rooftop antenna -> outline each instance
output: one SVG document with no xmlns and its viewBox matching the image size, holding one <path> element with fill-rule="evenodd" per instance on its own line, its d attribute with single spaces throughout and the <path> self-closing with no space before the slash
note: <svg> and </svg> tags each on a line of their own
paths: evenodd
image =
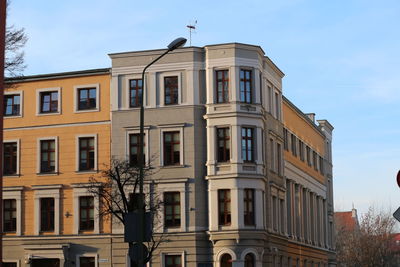
<svg viewBox="0 0 400 267">
<path fill-rule="evenodd" d="M 192 46 L 192 30 L 195 33 L 197 21 L 196 19 L 194 23 L 188 23 L 190 24 L 186 26 L 189 30 L 190 34 L 189 41 L 189 46 Z"/>
</svg>

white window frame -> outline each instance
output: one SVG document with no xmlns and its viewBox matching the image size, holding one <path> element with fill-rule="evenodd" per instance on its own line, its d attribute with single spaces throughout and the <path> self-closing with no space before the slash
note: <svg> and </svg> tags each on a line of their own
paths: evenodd
<svg viewBox="0 0 400 267">
<path fill-rule="evenodd" d="M 80 261 L 80 257 L 94 257 L 95 259 L 95 267 L 98 267 L 99 263 L 98 261 L 99 259 L 98 254 L 94 253 L 83 253 L 81 254 L 77 254 L 76 257 L 76 267 L 80 267 L 81 266 Z"/>
<path fill-rule="evenodd" d="M 40 202 L 41 198 L 54 198 L 54 234 L 59 236 L 60 232 L 60 191 L 63 185 L 33 185 L 32 189 L 36 190 L 34 192 L 34 234 L 39 236 L 40 232 L 40 225 L 41 217 L 40 211 L 41 207 L 40 206 Z"/>
<path fill-rule="evenodd" d="M 16 174 L 11 175 L 7 175 L 3 174 L 3 177 L 19 177 L 20 175 L 20 139 L 8 139 L 3 141 L 3 148 L 5 143 L 17 143 L 17 157 Z M 4 150 L 3 152 L 3 163 L 2 161 L 3 171 L 4 169 Z"/>
<path fill-rule="evenodd" d="M 185 191 L 187 179 L 181 180 L 183 179 L 176 179 L 168 181 L 160 180 L 157 184 L 157 191 L 160 195 L 161 203 L 164 203 L 164 193 L 169 192 L 180 192 L 180 202 L 181 222 L 180 227 L 176 227 L 170 228 L 165 226 L 164 221 L 165 223 L 165 214 L 164 210 L 165 206 L 163 205 L 159 212 L 160 223 L 162 224 L 162 228 L 158 225 L 154 227 L 155 232 L 165 233 L 178 232 L 183 232 L 187 231 L 186 218 L 186 212 L 185 208 L 187 203 L 186 202 Z"/>
<path fill-rule="evenodd" d="M 181 258 L 181 265 L 182 267 L 186 267 L 186 262 L 185 257 L 186 255 L 185 251 L 179 251 L 173 252 L 174 251 L 170 251 L 166 252 L 162 252 L 160 253 L 160 257 L 161 267 L 166 267 L 165 256 L 173 256 L 171 255 L 179 256 L 180 254 Z"/>
<path fill-rule="evenodd" d="M 160 166 L 171 167 L 175 167 L 184 166 L 184 124 L 179 124 L 181 125 L 163 125 L 159 126 L 160 130 Z M 164 133 L 167 132 L 173 132 L 175 131 L 179 131 L 180 135 L 180 164 L 178 165 L 164 165 Z"/>
<path fill-rule="evenodd" d="M 58 115 L 62 114 L 62 110 L 61 109 L 62 105 L 61 88 L 62 87 L 53 87 L 51 88 L 47 88 L 37 89 L 36 92 L 36 116 L 45 116 Z M 47 113 L 42 113 L 40 112 L 41 102 L 41 96 L 40 98 L 41 93 L 46 92 L 51 92 L 53 91 L 57 91 L 58 93 L 58 103 L 57 112 Z"/>
<path fill-rule="evenodd" d="M 92 112 L 96 112 L 100 111 L 100 84 L 96 83 L 97 84 L 90 84 L 78 85 L 74 86 L 74 92 L 73 97 L 74 95 L 74 102 L 73 100 L 74 106 L 74 113 L 81 113 Z M 94 109 L 80 110 L 78 109 L 79 105 L 78 100 L 78 90 L 81 89 L 85 89 L 87 88 L 95 88 L 96 90 L 96 106 Z"/>
<path fill-rule="evenodd" d="M 58 153 L 58 136 L 54 136 L 52 137 L 42 137 L 37 139 L 37 174 L 40 175 L 44 176 L 47 175 L 58 175 L 59 170 Z M 55 142 L 55 169 L 54 173 L 41 173 L 40 165 L 41 159 L 41 144 L 40 146 L 41 141 L 45 141 L 47 140 L 54 140 Z"/>
<path fill-rule="evenodd" d="M 22 91 L 7 91 L 9 92 L 4 92 L 4 96 L 9 95 L 19 95 L 20 97 L 20 114 L 18 115 L 8 116 L 4 116 L 3 115 L 4 119 L 15 118 L 23 117 L 23 98 L 24 92 Z M 2 112 L 4 112 L 4 103 L 1 104 L 3 105 L 2 108 L 3 108 Z"/>
<path fill-rule="evenodd" d="M 82 135 L 76 135 L 75 138 L 76 147 L 75 158 L 75 171 L 78 173 L 96 173 L 98 170 L 98 141 L 97 134 L 84 134 Z M 87 138 L 90 137 L 94 138 L 94 147 L 95 151 L 94 162 L 94 170 L 79 170 L 79 160 L 80 152 L 79 139 L 82 138 Z"/>
<path fill-rule="evenodd" d="M 88 191 L 88 187 L 94 187 L 92 186 L 94 185 L 82 183 L 84 184 L 73 184 L 71 185 L 73 189 L 73 215 L 74 213 L 73 220 L 74 218 L 73 234 L 82 234 L 80 228 L 79 230 L 80 213 L 80 209 L 79 211 L 80 206 L 79 199 L 80 197 L 89 196 L 94 197 L 94 228 L 92 232 L 95 234 L 99 234 L 100 225 L 99 214 L 99 199 L 98 195 L 94 196 L 89 193 Z"/>
<path fill-rule="evenodd" d="M 22 232 L 22 193 L 23 187 L 21 186 L 15 186 L 11 187 L 3 187 L 3 200 L 10 199 L 15 199 L 16 201 L 16 210 L 17 208 L 16 215 L 16 230 L 15 235 L 20 236 Z"/>
<path fill-rule="evenodd" d="M 150 147 L 149 143 L 150 139 L 149 137 L 150 133 L 150 127 L 146 126 L 148 127 L 144 127 L 144 132 L 145 136 L 144 140 L 145 144 L 144 148 L 145 158 L 145 163 L 148 164 L 150 163 L 150 159 L 149 154 L 150 156 Z M 125 144 L 126 152 L 125 150 L 126 156 L 126 160 L 128 160 L 129 162 L 130 156 L 130 150 L 129 135 L 134 134 L 138 134 L 140 133 L 140 129 L 138 127 L 134 127 L 136 128 L 127 129 L 126 134 L 126 146 Z"/>
<path fill-rule="evenodd" d="M 20 261 L 16 259 L 3 259 L 2 262 L 5 263 L 16 263 L 16 266 L 19 267 L 20 267 Z"/>
<path fill-rule="evenodd" d="M 176 71 L 172 72 L 166 72 L 160 73 L 159 78 L 160 91 L 159 89 L 160 94 L 159 96 L 160 98 L 160 106 L 165 107 L 171 106 L 175 106 L 181 104 L 182 104 L 182 72 L 180 71 Z M 172 104 L 166 105 L 165 102 L 165 87 L 164 78 L 166 77 L 170 77 L 172 76 L 177 76 L 178 80 L 178 103 L 176 104 Z"/>
</svg>

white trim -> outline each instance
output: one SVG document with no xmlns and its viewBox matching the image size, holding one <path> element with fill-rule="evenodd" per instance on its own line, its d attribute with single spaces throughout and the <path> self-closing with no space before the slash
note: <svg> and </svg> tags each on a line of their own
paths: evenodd
<svg viewBox="0 0 400 267">
<path fill-rule="evenodd" d="M 80 113 L 93 112 L 97 112 L 101 109 L 99 108 L 100 98 L 100 84 L 98 83 L 94 84 L 92 84 L 78 85 L 74 86 L 74 91 L 73 95 L 74 99 L 73 103 L 74 105 L 73 107 L 74 113 Z M 90 88 L 95 88 L 96 90 L 96 107 L 93 109 L 78 110 L 79 103 L 78 102 L 78 95 L 77 93 L 79 89 L 88 89 Z"/>
<path fill-rule="evenodd" d="M 145 146 L 144 144 L 145 162 L 145 163 L 147 166 L 150 162 L 149 156 L 150 154 L 150 149 L 149 151 L 150 146 L 149 142 L 150 140 L 149 135 L 150 135 L 149 131 L 150 131 L 149 127 L 148 127 L 144 129 L 145 138 L 144 139 Z M 134 130 L 126 130 L 126 136 L 125 140 L 126 142 L 125 149 L 126 147 L 125 151 L 126 161 L 127 159 L 129 163 L 130 155 L 130 150 L 129 135 L 132 134 L 139 134 L 140 132 L 141 131 L 136 129 Z"/>
<path fill-rule="evenodd" d="M 57 124 L 53 125 L 39 126 L 23 127 L 7 128 L 4 129 L 4 132 L 11 131 L 27 130 L 42 129 L 58 128 L 67 127 L 75 127 L 91 125 L 105 125 L 110 124 L 112 123 L 108 120 L 106 121 L 91 122 L 75 123 Z"/>
<path fill-rule="evenodd" d="M 89 253 L 85 252 L 81 254 L 78 254 L 76 255 L 76 259 L 75 264 L 76 262 L 76 267 L 80 267 L 80 258 L 83 257 L 94 257 L 95 259 L 95 267 L 98 267 L 99 263 L 98 265 L 98 254 L 94 253 Z"/>
<path fill-rule="evenodd" d="M 16 259 L 3 259 L 2 262 L 5 263 L 16 263 L 16 266 L 19 267 L 20 267 L 20 261 Z"/>
<path fill-rule="evenodd" d="M 159 74 L 159 82 L 158 80 L 159 88 L 159 95 L 160 99 L 159 104 L 161 107 L 168 106 L 173 106 L 182 104 L 182 71 L 175 71 L 171 72 L 164 72 Z M 167 77 L 174 77 L 172 76 L 177 76 L 178 80 L 178 103 L 174 104 L 170 104 L 166 105 L 165 102 L 165 89 L 164 78 Z"/>
<path fill-rule="evenodd" d="M 221 266 L 220 261 L 223 255 L 225 254 L 229 254 L 231 257 L 233 262 L 237 260 L 237 257 L 234 251 L 228 248 L 223 248 L 220 250 L 215 254 L 214 263 L 216 267 L 220 267 Z"/>
<path fill-rule="evenodd" d="M 62 87 L 54 87 L 50 88 L 45 88 L 37 89 L 36 92 L 36 116 L 41 116 L 56 115 L 60 115 L 62 112 L 62 108 L 61 110 L 62 105 L 61 88 Z M 41 99 L 40 94 L 43 92 L 51 92 L 53 91 L 57 91 L 58 93 L 58 103 L 57 112 L 45 113 L 41 113 L 40 111 L 41 103 Z"/>
<path fill-rule="evenodd" d="M 17 208 L 16 215 L 16 228 L 15 235 L 20 236 L 22 232 L 22 193 L 23 187 L 3 187 L 3 200 L 8 199 L 15 199 L 16 201 L 16 210 Z M 7 236 L 3 234 L 3 238 Z"/>
<path fill-rule="evenodd" d="M 7 175 L 3 174 L 3 177 L 15 177 L 20 176 L 20 139 L 6 139 L 8 140 L 3 140 L 3 150 L 4 148 L 4 144 L 7 143 L 17 143 L 17 156 L 16 169 L 16 173 L 11 175 Z M 3 169 L 3 173 L 4 171 L 4 153 L 3 156 L 3 163 L 2 161 Z"/>
<path fill-rule="evenodd" d="M 174 166 L 178 166 L 176 165 L 164 165 L 164 133 L 166 132 L 170 132 L 179 131 L 180 137 L 180 166 L 184 166 L 184 127 L 183 125 L 181 126 L 167 128 L 168 126 L 165 128 L 160 128 L 160 150 L 159 148 L 160 154 L 160 166 L 167 166 L 165 167 Z"/>
<path fill-rule="evenodd" d="M 90 193 L 88 192 L 88 188 L 89 184 L 78 184 L 72 186 L 73 188 L 73 217 L 74 221 L 73 232 L 75 234 L 80 234 L 79 223 L 80 216 L 79 207 L 79 197 L 84 196 L 89 196 L 94 197 L 94 226 L 93 233 L 98 235 L 100 226 L 99 225 L 100 222 L 99 217 L 99 200 L 98 195 L 94 196 Z"/>
<path fill-rule="evenodd" d="M 45 137 L 37 138 L 37 152 L 36 156 L 37 160 L 37 174 L 44 175 L 51 175 L 58 174 L 59 169 L 58 156 L 58 136 L 54 136 L 52 137 Z M 45 141 L 46 140 L 54 140 L 55 142 L 55 168 L 54 172 L 45 173 L 41 173 L 40 162 L 41 164 L 41 141 Z"/>
<path fill-rule="evenodd" d="M 173 252 L 167 251 L 169 252 L 161 252 L 160 255 L 160 259 L 161 267 L 165 267 L 166 265 L 165 260 L 165 256 L 181 256 L 181 267 L 186 267 L 186 255 L 185 251 L 181 251 Z"/>
<path fill-rule="evenodd" d="M 60 232 L 60 186 L 57 188 L 52 187 L 54 188 L 49 187 L 48 189 L 42 188 L 44 187 L 32 188 L 35 189 L 34 196 L 34 234 L 39 236 L 40 232 L 40 199 L 43 198 L 54 198 L 54 234 L 59 236 Z"/>
<path fill-rule="evenodd" d="M 97 134 L 85 134 L 81 135 L 76 135 L 75 138 L 76 147 L 75 154 L 75 171 L 78 172 L 82 173 L 93 172 L 97 172 L 98 168 L 98 152 L 97 154 L 98 148 L 98 141 Z M 79 158 L 80 154 L 79 145 L 79 139 L 82 138 L 86 138 L 89 137 L 93 137 L 94 139 L 94 154 L 95 152 L 94 159 L 94 169 L 92 170 L 79 170 Z"/>
<path fill-rule="evenodd" d="M 23 117 L 23 99 L 24 91 L 20 90 L 16 91 L 12 91 L 4 92 L 4 96 L 9 95 L 19 95 L 20 97 L 20 114 L 18 115 L 8 116 L 4 116 L 3 115 L 4 119 L 12 118 L 16 118 Z"/>
</svg>

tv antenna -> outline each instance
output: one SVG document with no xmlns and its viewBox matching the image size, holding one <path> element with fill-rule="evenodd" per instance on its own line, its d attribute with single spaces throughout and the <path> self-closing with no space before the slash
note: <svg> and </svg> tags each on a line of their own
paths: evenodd
<svg viewBox="0 0 400 267">
<path fill-rule="evenodd" d="M 189 30 L 190 35 L 189 39 L 189 43 L 191 47 L 192 45 L 192 30 L 195 33 L 197 22 L 197 20 L 195 20 L 194 23 L 188 23 L 190 24 L 186 26 Z"/>
</svg>

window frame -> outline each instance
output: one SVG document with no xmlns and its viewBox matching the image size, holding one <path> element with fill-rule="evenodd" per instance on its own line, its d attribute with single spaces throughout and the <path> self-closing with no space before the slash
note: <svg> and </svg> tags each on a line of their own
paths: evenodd
<svg viewBox="0 0 400 267">
<path fill-rule="evenodd" d="M 75 155 L 76 161 L 76 172 L 79 173 L 97 172 L 98 170 L 98 139 L 97 134 L 84 134 L 82 135 L 76 135 L 76 151 Z M 94 167 L 93 169 L 81 170 L 80 167 L 80 139 L 83 138 L 94 138 Z"/>
<path fill-rule="evenodd" d="M 228 127 L 216 127 L 216 152 L 217 156 L 216 156 L 218 164 L 219 163 L 229 163 L 231 159 L 231 149 L 232 145 L 231 140 L 231 128 L 227 126 Z M 224 142 L 223 143 L 223 156 L 221 160 L 220 156 L 220 141 Z M 223 137 L 220 137 L 219 132 L 219 131 L 223 131 L 224 133 Z M 229 144 L 229 149 L 227 149 L 227 144 Z M 228 135 L 226 135 L 226 132 L 228 132 Z"/>
<path fill-rule="evenodd" d="M 10 118 L 14 118 L 23 117 L 23 91 L 7 91 L 9 92 L 4 92 L 4 99 L 2 105 L 3 105 L 2 109 L 3 107 L 2 113 L 3 111 L 3 118 L 5 119 Z M 5 101 L 7 96 L 9 96 L 10 95 L 19 95 L 20 99 L 19 108 L 19 114 L 15 115 L 5 115 Z"/>
<path fill-rule="evenodd" d="M 215 92 L 216 96 L 215 103 L 220 104 L 225 103 L 229 103 L 230 101 L 230 77 L 229 68 L 225 68 L 227 69 L 216 69 L 214 73 L 215 75 Z M 221 90 L 223 100 L 221 101 L 219 101 L 219 86 L 220 82 L 222 85 L 222 92 Z M 221 72 L 222 74 L 222 78 L 220 81 L 217 74 Z M 226 81 L 227 83 L 227 88 L 224 87 Z M 225 75 L 226 73 L 226 77 Z"/>
<path fill-rule="evenodd" d="M 79 196 L 79 204 L 78 202 L 79 208 L 79 232 L 85 232 L 94 231 L 95 227 L 95 216 L 94 212 L 95 208 L 95 200 L 94 196 L 91 196 L 87 195 L 85 196 Z M 81 202 L 82 199 L 93 199 L 93 205 L 91 206 L 82 207 Z M 89 223 L 89 226 L 86 226 L 86 228 L 82 227 L 82 218 L 81 216 L 83 209 L 84 211 L 85 209 L 87 218 L 86 217 L 85 223 Z M 90 217 L 91 210 L 93 210 L 93 218 Z M 90 221 L 93 221 L 93 224 L 92 222 Z"/>
<path fill-rule="evenodd" d="M 75 85 L 74 88 L 74 113 L 81 113 L 92 112 L 96 112 L 100 111 L 100 84 L 98 83 L 94 83 L 96 84 L 91 84 Z M 79 109 L 79 100 L 78 102 L 79 94 L 79 90 L 84 89 L 92 89 L 92 88 L 96 89 L 96 108 L 84 109 L 83 110 Z"/>
<path fill-rule="evenodd" d="M 227 226 L 231 226 L 232 224 L 232 199 L 231 190 L 229 189 L 218 189 L 217 194 L 218 200 L 217 198 L 218 204 L 218 226 L 220 227 Z M 224 208 L 222 212 L 220 205 L 221 206 L 222 203 Z M 221 194 L 223 194 L 223 198 L 221 200 Z M 229 204 L 229 208 L 228 210 L 228 206 Z"/>
<path fill-rule="evenodd" d="M 175 75 L 171 75 L 173 76 L 165 76 L 163 77 L 164 81 L 164 104 L 165 106 L 178 105 L 179 103 L 179 76 Z M 167 79 L 171 79 L 169 78 L 176 78 L 176 84 L 172 84 L 176 86 L 176 89 L 177 90 L 167 90 Z M 168 104 L 166 100 L 167 92 L 168 91 L 169 91 L 170 95 L 170 101 Z M 176 103 L 175 101 L 172 101 L 172 99 L 176 99 Z M 175 87 L 170 86 L 172 87 L 170 88 L 175 88 Z"/>
<path fill-rule="evenodd" d="M 144 84 L 142 78 L 131 78 L 129 79 L 128 80 L 128 107 L 131 108 L 140 108 L 141 105 L 140 100 L 140 94 L 137 92 L 141 90 L 142 92 L 143 98 L 143 102 L 144 100 L 144 94 L 143 96 L 144 90 Z M 137 103 L 137 105 L 132 105 L 132 100 L 131 102 L 132 96 L 132 90 L 133 90 L 137 91 L 136 97 Z M 132 81 L 135 80 L 137 84 L 137 85 L 134 89 L 131 85 L 131 81 Z M 141 88 L 138 86 L 138 82 L 141 81 L 142 85 Z"/>
<path fill-rule="evenodd" d="M 18 218 L 17 209 L 17 200 L 14 198 L 6 198 L 8 199 L 3 199 L 3 215 L 2 213 L 3 219 L 3 232 L 6 233 L 16 233 L 17 231 L 17 216 Z M 7 225 L 5 217 L 6 212 L 11 212 L 11 216 L 14 211 L 15 213 L 15 218 L 11 218 L 11 220 L 10 220 L 13 227 L 12 229 L 6 229 L 6 225 Z M 5 201 L 10 201 L 11 203 L 11 208 L 6 209 Z M 15 204 L 15 208 L 12 208 L 12 202 L 16 203 Z"/>
<path fill-rule="evenodd" d="M 256 218 L 255 209 L 255 189 L 253 188 L 246 188 L 244 189 L 243 190 L 243 213 L 244 225 L 247 226 L 254 226 L 256 225 L 256 221 L 255 216 Z M 249 210 L 251 209 L 252 211 Z"/>
<path fill-rule="evenodd" d="M 171 106 L 178 105 L 183 103 L 182 98 L 183 85 L 182 82 L 182 72 L 180 71 L 173 71 L 171 72 L 164 72 L 159 74 L 159 99 L 160 97 L 159 102 L 161 107 L 166 107 Z M 177 76 L 178 80 L 178 102 L 175 104 L 166 104 L 165 101 L 165 82 L 164 78 L 167 77 L 171 77 L 173 76 Z"/>
<path fill-rule="evenodd" d="M 15 234 L 16 236 L 20 236 L 22 232 L 22 191 L 24 187 L 22 186 L 13 186 L 7 187 L 3 187 L 3 200 L 11 199 L 15 199 L 16 201 L 16 229 Z M 8 233 L 2 232 L 6 234 L 4 235 L 5 237 Z M 4 221 L 4 216 L 3 219 Z"/>
<path fill-rule="evenodd" d="M 3 141 L 3 160 L 2 164 L 3 168 L 3 177 L 15 177 L 20 176 L 20 139 L 15 139 L 13 140 L 9 139 Z M 5 152 L 4 145 L 7 143 L 15 143 L 17 144 L 16 159 L 16 172 L 11 174 L 6 174 L 5 171 Z"/>
<path fill-rule="evenodd" d="M 125 150 L 126 156 L 126 160 L 130 162 L 130 135 L 140 134 L 140 129 L 137 127 L 132 127 L 134 128 L 130 128 L 126 131 L 125 144 L 126 152 Z M 149 152 L 150 154 L 149 145 L 150 127 L 148 126 L 146 127 L 145 125 L 144 130 L 144 142 L 145 146 L 144 147 L 145 165 L 148 165 L 149 163 Z"/>
<path fill-rule="evenodd" d="M 55 198 L 51 197 L 44 197 L 39 199 L 41 200 L 39 201 L 40 205 L 40 232 L 53 232 L 55 229 Z M 44 225 L 44 220 L 43 216 L 45 212 L 47 221 Z M 49 208 L 49 204 L 51 203 L 51 201 L 48 203 L 42 203 L 47 201 L 52 200 L 52 206 L 51 208 L 51 204 Z M 45 210 L 43 210 L 43 204 L 47 205 Z"/>
<path fill-rule="evenodd" d="M 253 89 L 254 86 L 253 81 L 253 69 L 244 68 L 240 68 L 239 71 L 239 101 L 240 103 L 251 104 L 254 102 Z M 248 82 L 246 75 L 247 72 L 250 72 L 250 76 L 249 80 L 250 84 L 250 88 L 247 88 L 246 86 L 246 82 Z M 242 81 L 244 85 L 244 99 L 242 99 L 241 94 L 242 92 L 241 87 Z M 247 99 L 247 93 L 249 90 L 250 97 L 249 95 L 250 99 Z M 241 77 L 241 73 L 244 72 L 243 79 Z"/>
<path fill-rule="evenodd" d="M 58 152 L 58 137 L 43 137 L 37 139 L 37 174 L 40 175 L 57 175 L 59 171 Z M 42 172 L 41 161 L 42 156 L 41 143 L 43 141 L 54 141 L 55 143 L 55 147 L 54 151 L 55 155 L 55 167 L 54 171 L 50 172 Z"/>
<path fill-rule="evenodd" d="M 61 87 L 55 87 L 51 88 L 45 88 L 37 89 L 36 92 L 36 116 L 45 116 L 58 115 L 62 114 L 62 91 Z M 49 112 L 42 112 L 42 93 L 48 93 L 50 92 L 57 92 L 58 94 L 57 111 Z"/>
<path fill-rule="evenodd" d="M 244 163 L 253 163 L 256 161 L 255 158 L 256 153 L 255 148 L 256 150 L 255 143 L 255 137 L 254 135 L 256 132 L 254 127 L 245 126 L 241 126 L 241 140 L 240 144 L 241 148 L 241 158 Z M 244 140 L 246 144 L 245 149 L 245 150 L 244 152 L 243 148 L 242 144 Z M 252 131 L 251 132 L 251 137 L 248 136 L 248 130 Z M 249 150 L 249 141 L 251 145 L 251 150 Z M 243 136 L 243 130 L 245 130 L 245 136 Z M 244 153 L 245 152 L 246 157 L 243 157 L 243 151 Z M 251 160 L 248 160 L 249 155 L 251 156 Z"/>
<path fill-rule="evenodd" d="M 80 258 L 86 258 L 84 257 L 94 258 L 95 260 L 95 267 L 98 267 L 98 254 L 94 253 L 84 253 L 82 254 L 77 254 L 76 257 L 76 267 L 82 267 L 80 262 Z"/>
<path fill-rule="evenodd" d="M 180 228 L 181 226 L 182 217 L 181 210 L 181 198 L 180 193 L 182 192 L 176 191 L 165 191 L 164 193 L 163 191 L 164 209 L 164 227 L 167 228 Z M 172 222 L 168 223 L 167 222 L 167 206 L 170 206 L 172 209 Z M 172 201 L 172 203 L 167 203 L 167 199 L 166 195 L 172 195 L 172 199 L 174 199 L 177 193 L 179 201 Z M 174 217 L 178 215 L 179 215 L 179 224 L 173 222 L 178 219 Z M 179 207 L 179 214 L 175 214 L 175 207 Z"/>
<path fill-rule="evenodd" d="M 99 208 L 99 197 L 97 196 L 90 195 L 88 192 L 88 187 L 91 187 L 92 185 L 85 183 L 78 183 L 70 185 L 73 189 L 73 214 L 77 214 L 79 216 L 73 216 L 74 223 L 73 230 L 73 234 L 86 234 L 86 232 L 88 232 L 88 234 L 96 234 L 100 233 L 99 228 L 100 230 Z M 80 226 L 80 222 L 79 217 L 80 211 L 79 206 L 80 208 L 79 197 L 81 197 L 82 196 L 90 196 L 94 197 L 94 229 L 90 231 L 87 231 L 82 232 L 79 227 Z"/>
<path fill-rule="evenodd" d="M 79 137 L 78 141 L 79 143 L 79 171 L 92 171 L 96 169 L 95 166 L 95 146 L 96 146 L 94 137 Z M 86 156 L 86 164 L 83 163 L 82 153 L 83 151 Z M 87 142 L 86 143 L 86 146 L 82 145 L 83 141 Z M 94 143 L 91 147 L 90 143 L 92 142 Z"/>
</svg>

